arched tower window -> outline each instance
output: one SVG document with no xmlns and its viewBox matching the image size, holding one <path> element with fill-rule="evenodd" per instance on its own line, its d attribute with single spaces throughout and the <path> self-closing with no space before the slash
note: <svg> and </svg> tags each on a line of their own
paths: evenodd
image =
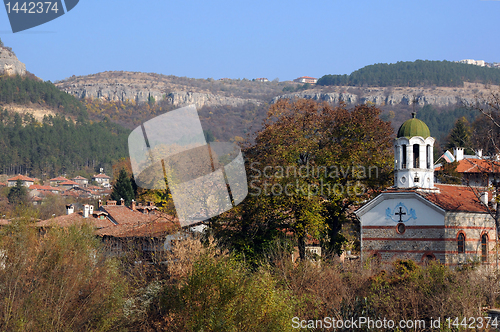
<svg viewBox="0 0 500 332">
<path fill-rule="evenodd" d="M 420 148 L 419 144 L 414 144 L 413 147 L 413 168 L 419 168 L 420 166 Z"/>
<path fill-rule="evenodd" d="M 431 160 L 430 149 L 431 151 L 430 145 L 427 145 L 426 148 L 426 161 L 427 169 L 430 169 L 431 167 Z"/>
<path fill-rule="evenodd" d="M 402 169 L 406 169 L 407 167 L 407 149 L 406 145 L 402 145 Z"/>
<path fill-rule="evenodd" d="M 457 240 L 458 248 L 458 253 L 465 253 L 465 235 L 463 233 L 459 233 Z"/>
<path fill-rule="evenodd" d="M 488 250 L 488 236 L 487 234 L 483 234 L 481 237 L 481 258 L 482 262 L 487 262 Z"/>
</svg>

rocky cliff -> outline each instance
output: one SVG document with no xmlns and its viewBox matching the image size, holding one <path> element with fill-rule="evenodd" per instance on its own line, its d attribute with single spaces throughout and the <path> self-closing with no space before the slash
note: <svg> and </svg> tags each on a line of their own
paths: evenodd
<svg viewBox="0 0 500 332">
<path fill-rule="evenodd" d="M 487 93 L 487 89 L 483 86 L 479 84 L 467 84 L 462 88 L 392 88 L 360 88 L 336 87 L 337 91 L 326 92 L 324 91 L 308 90 L 300 92 L 281 95 L 272 99 L 273 103 L 280 99 L 287 98 L 287 99 L 302 98 L 324 101 L 334 104 L 342 102 L 352 105 L 357 104 L 372 103 L 378 106 L 383 106 L 388 105 L 392 106 L 401 105 L 406 106 L 415 103 L 420 106 L 424 106 L 428 104 L 439 107 L 443 107 L 454 106 L 463 102 L 472 102 L 478 96 Z"/>
<path fill-rule="evenodd" d="M 78 98 L 97 98 L 112 101 L 134 101 L 139 103 L 148 102 L 152 97 L 156 101 L 164 100 L 175 106 L 181 106 L 190 104 L 194 104 L 199 108 L 206 106 L 218 106 L 223 105 L 238 106 L 250 102 L 260 104 L 259 100 L 233 97 L 228 97 L 215 94 L 186 91 L 168 91 L 164 89 L 155 89 L 147 86 L 130 84 L 117 83 L 111 84 L 93 83 L 87 84 L 72 84 L 66 85 L 61 89 Z"/>
<path fill-rule="evenodd" d="M 17 74 L 22 75 L 26 75 L 26 67 L 24 63 L 20 62 L 14 53 L 8 48 L 4 47 L 0 47 L 0 74 L 15 75 Z"/>
<path fill-rule="evenodd" d="M 283 98 L 307 98 L 337 104 L 342 101 L 351 106 L 356 104 L 369 102 L 379 106 L 407 106 L 416 102 L 420 107 L 428 104 L 440 107 L 448 107 L 457 105 L 461 101 L 473 101 L 475 97 L 488 92 L 487 86 L 477 83 L 466 83 L 464 87 L 437 87 L 421 88 L 399 87 L 349 87 L 345 86 L 321 87 L 294 93 L 282 94 L 283 87 L 300 87 L 301 85 L 290 82 L 270 82 L 262 83 L 245 80 L 231 80 L 217 81 L 210 79 L 196 79 L 163 75 L 151 73 L 117 72 L 106 72 L 86 76 L 74 77 L 55 83 L 58 88 L 79 98 L 97 98 L 114 101 L 126 101 L 147 102 L 153 99 L 158 102 L 162 100 L 174 106 L 181 106 L 194 103 L 198 108 L 205 106 L 220 106 L 224 105 L 237 106 L 247 103 L 259 104 L 273 102 Z"/>
</svg>

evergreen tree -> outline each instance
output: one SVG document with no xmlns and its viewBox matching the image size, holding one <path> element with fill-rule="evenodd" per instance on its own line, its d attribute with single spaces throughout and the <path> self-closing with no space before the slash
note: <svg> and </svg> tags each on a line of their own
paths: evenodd
<svg viewBox="0 0 500 332">
<path fill-rule="evenodd" d="M 449 149 L 456 147 L 461 147 L 466 148 L 465 153 L 467 154 L 471 154 L 475 153 L 470 149 L 470 140 L 472 132 L 471 126 L 465 117 L 460 117 L 455 123 L 454 127 L 450 132 L 447 138 L 447 143 L 446 148 Z"/>
<path fill-rule="evenodd" d="M 10 203 L 14 205 L 26 204 L 28 201 L 28 197 L 27 190 L 25 186 L 23 186 L 22 181 L 18 179 L 16 183 L 16 186 L 12 187 L 9 192 L 7 197 Z"/>
<path fill-rule="evenodd" d="M 462 175 L 458 172 L 457 171 L 457 167 L 459 163 L 455 161 L 451 163 L 443 162 L 441 169 L 438 171 L 436 171 L 436 176 L 438 180 L 442 183 L 449 184 L 462 184 Z"/>
<path fill-rule="evenodd" d="M 118 201 L 122 198 L 125 200 L 125 205 L 130 205 L 132 199 L 135 199 L 134 190 L 130 179 L 126 171 L 122 168 L 120 171 L 119 176 L 116 182 L 113 186 L 113 191 L 111 195 L 111 199 Z"/>
</svg>

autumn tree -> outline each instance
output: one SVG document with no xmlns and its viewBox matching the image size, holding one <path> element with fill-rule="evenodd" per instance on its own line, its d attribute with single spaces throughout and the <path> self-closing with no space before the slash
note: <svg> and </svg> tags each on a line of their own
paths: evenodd
<svg viewBox="0 0 500 332">
<path fill-rule="evenodd" d="M 393 154 L 392 149 L 392 129 L 389 122 L 382 121 L 379 117 L 381 111 L 374 106 L 360 105 L 349 111 L 344 104 L 337 107 L 309 100 L 302 99 L 295 101 L 282 100 L 271 106 L 263 129 L 257 134 L 254 145 L 247 146 L 244 151 L 247 162 L 247 173 L 249 180 L 249 197 L 239 206 L 214 221 L 212 226 L 220 243 L 238 252 L 242 252 L 246 255 L 261 255 L 274 239 L 287 232 L 292 234 L 298 246 L 300 257 L 305 258 L 305 248 L 307 240 L 322 240 L 326 246 L 333 246 L 342 224 L 352 217 L 349 212 L 353 205 L 385 187 L 392 179 Z"/>
</svg>

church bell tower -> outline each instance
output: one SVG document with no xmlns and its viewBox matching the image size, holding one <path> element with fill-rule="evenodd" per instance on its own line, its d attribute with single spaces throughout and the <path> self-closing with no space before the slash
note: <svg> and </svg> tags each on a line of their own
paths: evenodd
<svg viewBox="0 0 500 332">
<path fill-rule="evenodd" d="M 395 143 L 395 163 L 394 168 L 395 172 L 394 185 L 395 188 L 406 188 L 435 189 L 434 184 L 433 147 L 435 139 L 430 136 L 430 131 L 427 125 L 422 121 L 416 118 L 416 113 L 412 113 L 412 118 L 404 122 L 399 129 Z"/>
</svg>

